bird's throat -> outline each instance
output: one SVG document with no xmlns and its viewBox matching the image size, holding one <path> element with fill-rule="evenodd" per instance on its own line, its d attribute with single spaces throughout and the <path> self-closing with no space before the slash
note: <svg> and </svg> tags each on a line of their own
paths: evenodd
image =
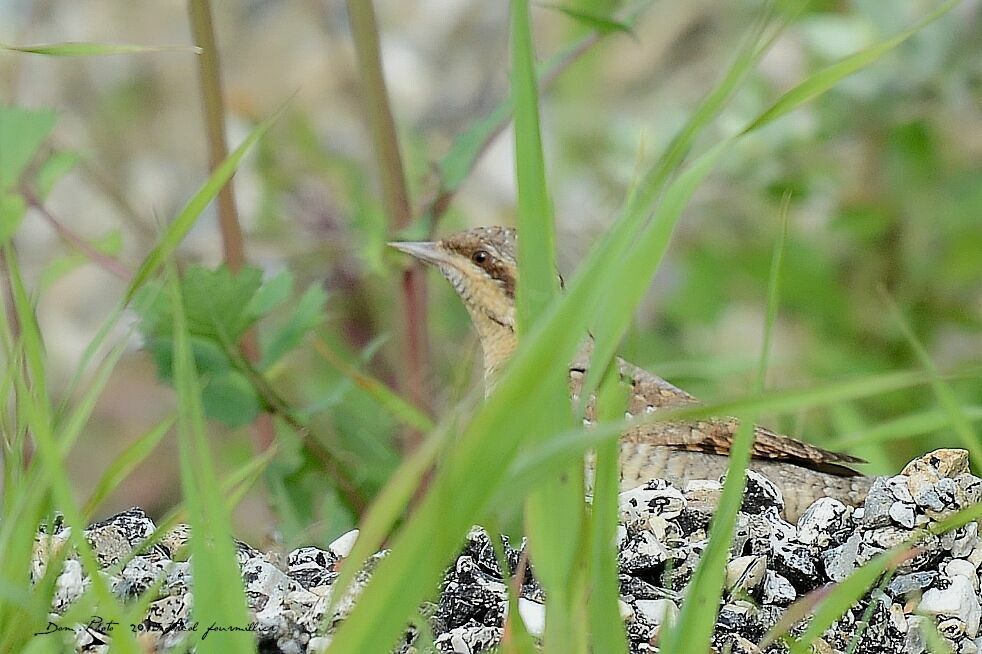
<svg viewBox="0 0 982 654">
<path fill-rule="evenodd" d="M 484 357 L 485 381 L 485 391 L 488 395 L 493 389 L 502 371 L 513 354 L 518 344 L 517 336 L 513 328 L 509 325 L 493 320 L 485 314 L 477 315 L 472 310 L 472 318 L 478 332 Z"/>
</svg>

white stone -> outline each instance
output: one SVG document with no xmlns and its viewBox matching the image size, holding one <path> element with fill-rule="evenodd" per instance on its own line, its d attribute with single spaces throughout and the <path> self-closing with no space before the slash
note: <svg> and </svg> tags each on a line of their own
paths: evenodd
<svg viewBox="0 0 982 654">
<path fill-rule="evenodd" d="M 546 614 L 544 605 L 524 598 L 519 598 L 518 607 L 518 611 L 529 633 L 533 636 L 540 637 L 544 634 Z"/>
<path fill-rule="evenodd" d="M 929 615 L 949 616 L 960 619 L 965 625 L 968 636 L 974 638 L 978 635 L 982 610 L 979 601 L 972 584 L 966 577 L 957 576 L 951 580 L 951 585 L 946 589 L 942 590 L 935 588 L 928 589 L 924 594 L 919 606 L 919 611 Z"/>
<path fill-rule="evenodd" d="M 841 526 L 848 512 L 848 506 L 833 498 L 825 497 L 819 499 L 806 509 L 799 519 L 797 525 L 797 533 L 796 540 L 804 544 L 813 544 L 821 546 L 828 545 L 831 540 L 830 528 Z"/>
<path fill-rule="evenodd" d="M 768 570 L 764 581 L 762 599 L 764 604 L 781 605 L 781 606 L 790 604 L 796 599 L 797 595 L 795 588 L 786 578 L 775 572 Z"/>
<path fill-rule="evenodd" d="M 952 559 L 944 564 L 943 571 L 946 577 L 952 580 L 958 577 L 962 577 L 968 579 L 977 594 L 979 590 L 979 576 L 974 565 L 970 562 L 964 559 Z"/>
<path fill-rule="evenodd" d="M 726 589 L 731 592 L 735 590 L 750 591 L 763 582 L 766 569 L 766 557 L 758 555 L 737 557 L 728 563 L 726 569 Z"/>
<path fill-rule="evenodd" d="M 890 518 L 895 522 L 906 528 L 911 529 L 915 526 L 915 513 L 913 505 L 902 502 L 895 502 L 889 509 Z"/>
<path fill-rule="evenodd" d="M 675 623 L 679 612 L 678 606 L 671 600 L 667 599 L 653 599 L 651 600 L 636 600 L 635 605 L 637 612 L 644 616 L 650 623 L 657 626 L 667 622 Z"/>
<path fill-rule="evenodd" d="M 618 609 L 621 619 L 626 622 L 634 622 L 636 615 L 634 608 L 626 602 L 618 598 Z"/>
<path fill-rule="evenodd" d="M 622 524 L 618 524 L 615 531 L 615 540 L 618 551 L 623 548 L 623 546 L 627 539 L 627 530 Z"/>
<path fill-rule="evenodd" d="M 344 558 L 349 555 L 360 533 L 358 529 L 354 529 L 339 537 L 328 546 L 328 550 L 340 558 Z"/>
</svg>

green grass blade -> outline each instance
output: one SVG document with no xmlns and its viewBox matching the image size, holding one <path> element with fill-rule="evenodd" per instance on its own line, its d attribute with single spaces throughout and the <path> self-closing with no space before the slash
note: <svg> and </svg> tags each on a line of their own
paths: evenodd
<svg viewBox="0 0 982 654">
<path fill-rule="evenodd" d="M 859 432 L 846 434 L 828 444 L 830 448 L 840 450 L 849 448 L 859 444 L 869 444 L 886 442 L 903 439 L 922 434 L 930 433 L 943 429 L 951 424 L 949 411 L 942 409 L 930 409 L 873 425 Z M 982 420 L 982 406 L 962 406 L 961 410 L 969 420 L 976 422 Z"/>
<path fill-rule="evenodd" d="M 201 48 L 193 46 L 174 45 L 152 46 L 129 44 L 118 44 L 83 42 L 64 42 L 47 44 L 20 45 L 0 44 L 0 50 L 4 50 L 21 53 L 63 57 L 78 57 L 167 52 L 184 52 L 198 54 L 202 53 Z"/>
<path fill-rule="evenodd" d="M 223 187 L 227 184 L 250 149 L 263 137 L 285 108 L 285 103 L 277 111 L 257 125 L 245 139 L 212 173 L 203 185 L 191 198 L 166 229 L 159 242 L 145 259 L 131 281 L 124 296 L 124 303 L 128 304 L 133 298 L 137 290 L 153 275 L 175 250 L 195 223 L 203 210 L 213 201 Z"/>
<path fill-rule="evenodd" d="M 334 586 L 339 589 L 346 589 L 366 560 L 380 548 L 398 520 L 403 517 L 412 498 L 446 442 L 450 430 L 444 429 L 433 433 L 401 463 L 370 506 L 359 524 L 359 535 L 341 570 Z M 332 594 L 332 600 L 336 603 L 343 595 L 342 591 Z M 327 615 L 333 614 L 328 610 Z"/>
<path fill-rule="evenodd" d="M 522 284 L 518 287 L 516 300 L 519 332 L 524 334 L 558 292 L 558 279 L 556 275 L 555 240 L 552 203 L 547 190 L 544 157 L 542 152 L 539 119 L 538 93 L 534 69 L 534 58 L 527 0 L 511 0 L 511 24 L 512 58 L 511 88 L 515 106 L 515 160 L 518 195 L 517 208 L 517 221 L 521 237 L 518 244 L 518 258 Z"/>
<path fill-rule="evenodd" d="M 195 595 L 193 611 L 195 619 L 202 625 L 236 626 L 243 627 L 248 624 L 246 601 L 235 553 L 231 522 L 215 472 L 205 430 L 199 383 L 192 354 L 180 286 L 176 274 L 170 274 L 168 287 L 172 298 L 174 349 L 173 378 L 179 401 L 178 428 L 178 445 L 182 487 L 192 526 L 190 544 Z M 255 651 L 254 637 L 249 633 L 240 631 L 213 635 L 200 641 L 197 646 L 200 652 Z"/>
<path fill-rule="evenodd" d="M 174 424 L 174 418 L 166 418 L 131 443 L 109 464 L 90 495 L 82 510 L 84 516 L 89 519 L 109 494 L 133 472 L 156 448 L 162 439 Z"/>
<path fill-rule="evenodd" d="M 982 471 L 982 444 L 972 428 L 970 420 L 952 389 L 942 378 L 939 371 L 927 351 L 903 316 L 900 308 L 884 291 L 883 296 L 896 322 L 928 374 L 932 388 L 942 407 L 947 413 L 950 424 L 968 451 L 972 462 L 977 470 Z"/>
<path fill-rule="evenodd" d="M 511 96 L 514 100 L 515 160 L 517 188 L 518 258 L 520 284 L 517 289 L 516 308 L 518 334 L 525 336 L 559 292 L 555 251 L 555 236 L 552 204 L 547 187 L 544 157 L 541 142 L 538 95 L 528 0 L 511 0 Z M 583 475 L 574 469 L 568 474 L 545 479 L 529 496 L 525 505 L 526 528 L 537 574 L 545 589 L 547 609 L 545 651 L 566 653 L 579 650 L 575 643 L 584 641 L 585 624 L 572 622 L 571 577 L 576 574 L 579 534 L 583 519 Z M 538 413 L 522 426 L 525 438 L 534 439 L 568 428 L 572 418 L 569 410 L 567 366 L 555 364 L 541 372 L 540 382 L 544 398 Z"/>
<path fill-rule="evenodd" d="M 615 539 L 619 515 L 618 498 L 620 477 L 619 446 L 615 439 L 596 448 L 596 463 L 590 526 L 590 566 L 591 578 L 589 610 L 592 651 L 614 654 L 629 651 L 624 624 L 619 612 L 619 584 Z M 623 416 L 628 401 L 627 388 L 621 384 L 618 367 L 612 363 L 608 367 L 597 394 L 597 419 L 602 422 L 611 422 Z"/>
<path fill-rule="evenodd" d="M 846 78 L 869 66 L 901 44 L 924 27 L 941 17 L 959 4 L 961 0 L 949 0 L 941 5 L 916 25 L 902 33 L 842 59 L 812 75 L 782 96 L 777 102 L 751 122 L 742 132 L 747 133 L 754 131 L 770 123 L 824 93 Z"/>
<path fill-rule="evenodd" d="M 744 415 L 734 439 L 727 474 L 719 504 L 710 528 L 710 539 L 700 558 L 698 565 L 688 588 L 677 622 L 670 626 L 661 650 L 665 654 L 685 654 L 689 652 L 708 652 L 725 583 L 726 566 L 738 511 L 741 505 L 753 439 L 753 418 Z"/>
<path fill-rule="evenodd" d="M 35 314 L 22 279 L 15 252 L 8 242 L 3 248 L 12 298 L 22 337 L 21 342 L 25 355 L 26 367 L 24 377 L 16 380 L 19 413 L 29 427 L 37 448 L 39 468 L 45 487 L 44 497 L 49 490 L 63 516 L 67 525 L 71 527 L 70 538 L 88 577 L 100 608 L 109 620 L 121 621 L 122 607 L 110 591 L 99 571 L 99 565 L 93 552 L 83 533 L 86 526 L 81 512 L 76 504 L 54 431 L 52 406 L 46 390 L 42 338 Z M 115 644 L 120 652 L 136 654 L 137 648 L 133 634 L 124 631 L 117 638 Z M 32 542 L 37 523 L 29 523 L 20 526 L 19 538 L 29 534 Z"/>
</svg>

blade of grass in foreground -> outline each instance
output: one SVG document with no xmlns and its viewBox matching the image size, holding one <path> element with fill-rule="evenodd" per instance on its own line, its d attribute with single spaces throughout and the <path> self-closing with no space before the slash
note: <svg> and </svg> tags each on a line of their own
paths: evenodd
<svg viewBox="0 0 982 654">
<path fill-rule="evenodd" d="M 199 383 L 191 350 L 179 280 L 175 272 L 170 272 L 168 285 L 172 300 L 174 345 L 174 384 L 179 400 L 178 429 L 178 444 L 182 490 L 191 518 L 191 535 L 190 544 L 195 597 L 193 613 L 200 625 L 244 629 L 249 624 L 245 595 L 236 556 L 231 522 L 217 479 L 205 430 Z M 200 652 L 255 652 L 254 636 L 248 631 L 231 631 L 203 636 L 196 646 Z"/>
<path fill-rule="evenodd" d="M 174 418 L 168 417 L 129 444 L 108 466 L 92 492 L 82 510 L 85 519 L 90 519 L 96 510 L 110 493 L 124 480 L 156 449 L 162 439 L 174 424 Z"/>
<path fill-rule="evenodd" d="M 616 531 L 619 516 L 618 499 L 620 475 L 618 443 L 613 440 L 596 448 L 596 463 L 590 519 L 590 567 L 591 579 L 589 609 L 592 651 L 615 654 L 629 651 L 624 624 L 619 611 L 619 587 L 617 562 Z M 621 384 L 618 366 L 612 362 L 608 367 L 597 394 L 597 419 L 602 422 L 614 421 L 623 416 L 628 401 L 627 388 Z"/>
<path fill-rule="evenodd" d="M 742 501 L 754 438 L 754 414 L 743 415 L 733 443 L 728 468 L 720 502 L 711 525 L 709 542 L 701 557 L 685 597 L 677 623 L 669 628 L 664 648 L 665 654 L 683 654 L 690 651 L 700 652 L 709 651 L 725 583 L 726 569 L 738 512 Z M 781 210 L 781 228 L 773 253 L 770 271 L 764 329 L 755 389 L 759 395 L 764 389 L 773 330 L 777 315 L 781 268 L 787 232 L 788 199 L 786 195 Z"/>
<path fill-rule="evenodd" d="M 886 442 L 907 438 L 940 430 L 951 424 L 949 412 L 944 409 L 930 409 L 924 411 L 908 414 L 892 420 L 876 424 L 864 429 L 860 432 L 846 434 L 830 442 L 827 447 L 836 450 L 847 449 L 857 444 L 866 444 Z M 982 406 L 962 406 L 961 410 L 970 421 L 982 421 Z"/>
<path fill-rule="evenodd" d="M 100 608 L 109 620 L 122 620 L 122 607 L 110 591 L 99 571 L 99 564 L 83 532 L 86 526 L 81 512 L 75 502 L 74 497 L 54 433 L 53 409 L 46 388 L 43 341 L 36 317 L 21 276 L 15 252 L 9 243 L 4 246 L 4 258 L 6 263 L 12 300 L 20 329 L 25 363 L 22 376 L 16 377 L 18 414 L 29 428 L 37 448 L 40 469 L 43 474 L 44 489 L 40 497 L 45 497 L 50 493 L 70 529 L 70 540 L 75 549 L 87 575 Z M 127 631 L 118 635 L 114 642 L 119 651 L 135 654 L 137 650 L 134 636 Z M 17 536 L 22 538 L 29 532 L 33 544 L 33 532 L 38 527 L 36 523 L 23 525 Z"/>
<path fill-rule="evenodd" d="M 516 310 L 519 336 L 524 337 L 559 291 L 555 253 L 555 239 L 552 204 L 547 188 L 544 158 L 541 145 L 538 98 L 528 0 L 511 0 L 511 96 L 514 100 L 515 162 L 517 186 L 518 260 L 520 284 L 517 289 Z M 582 475 L 573 470 L 571 474 L 543 478 L 542 483 L 530 493 L 525 504 L 525 526 L 537 575 L 546 591 L 545 651 L 563 654 L 579 651 L 585 646 L 585 624 L 573 622 L 573 599 L 571 579 L 581 573 L 575 569 L 584 504 Z M 567 365 L 555 365 L 541 371 L 544 400 L 539 411 L 525 427 L 526 438 L 542 438 L 571 426 L 568 395 Z"/>
</svg>

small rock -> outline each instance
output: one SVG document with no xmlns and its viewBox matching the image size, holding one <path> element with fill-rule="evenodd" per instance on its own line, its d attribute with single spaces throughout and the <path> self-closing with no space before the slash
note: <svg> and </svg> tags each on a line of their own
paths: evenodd
<svg viewBox="0 0 982 654">
<path fill-rule="evenodd" d="M 735 558 L 726 565 L 726 588 L 728 592 L 740 591 L 744 593 L 750 593 L 761 585 L 764 580 L 766 570 L 766 557 L 759 555 L 753 555 Z"/>
<path fill-rule="evenodd" d="M 529 633 L 534 636 L 540 638 L 544 635 L 546 611 L 544 605 L 524 598 L 519 598 L 518 603 L 518 611 Z"/>
<path fill-rule="evenodd" d="M 783 511 L 784 507 L 783 495 L 777 485 L 763 475 L 753 470 L 747 470 L 746 487 L 740 511 L 753 515 L 762 512 L 770 508 L 774 508 L 778 514 Z"/>
<path fill-rule="evenodd" d="M 797 542 L 824 547 L 828 546 L 836 535 L 844 531 L 851 511 L 845 504 L 833 498 L 821 498 L 808 507 L 800 517 L 797 524 Z"/>
<path fill-rule="evenodd" d="M 640 521 L 644 522 L 653 516 L 659 516 L 667 520 L 677 517 L 686 508 L 686 499 L 680 491 L 672 486 L 662 483 L 658 484 L 649 482 L 645 485 L 619 494 L 619 508 L 623 518 L 627 522 Z"/>
<path fill-rule="evenodd" d="M 887 592 L 892 596 L 896 598 L 903 598 L 915 592 L 919 592 L 931 586 L 934 582 L 938 575 L 935 571 L 925 571 L 899 575 L 893 578 L 887 586 Z"/>
<path fill-rule="evenodd" d="M 953 559 L 946 562 L 943 567 L 943 574 L 950 580 L 957 578 L 966 578 L 972 586 L 975 592 L 979 593 L 979 576 L 974 565 L 965 559 Z"/>
<path fill-rule="evenodd" d="M 340 559 L 346 558 L 350 553 L 360 533 L 358 529 L 354 529 L 339 537 L 329 544 L 328 550 Z"/>
<path fill-rule="evenodd" d="M 637 613 L 645 618 L 647 622 L 653 625 L 662 625 L 666 620 L 675 623 L 679 613 L 679 608 L 672 600 L 666 599 L 656 599 L 652 600 L 636 600 L 635 607 Z"/>
<path fill-rule="evenodd" d="M 978 598 L 970 581 L 966 577 L 956 576 L 951 582 L 950 586 L 945 589 L 931 588 L 925 592 L 919 605 L 918 610 L 922 613 L 956 618 L 965 624 L 965 632 L 969 637 L 974 638 L 978 635 L 982 611 Z"/>
<path fill-rule="evenodd" d="M 763 584 L 762 597 L 763 604 L 782 606 L 788 606 L 798 597 L 795 589 L 791 582 L 781 575 L 775 572 L 767 570 Z"/>
</svg>

